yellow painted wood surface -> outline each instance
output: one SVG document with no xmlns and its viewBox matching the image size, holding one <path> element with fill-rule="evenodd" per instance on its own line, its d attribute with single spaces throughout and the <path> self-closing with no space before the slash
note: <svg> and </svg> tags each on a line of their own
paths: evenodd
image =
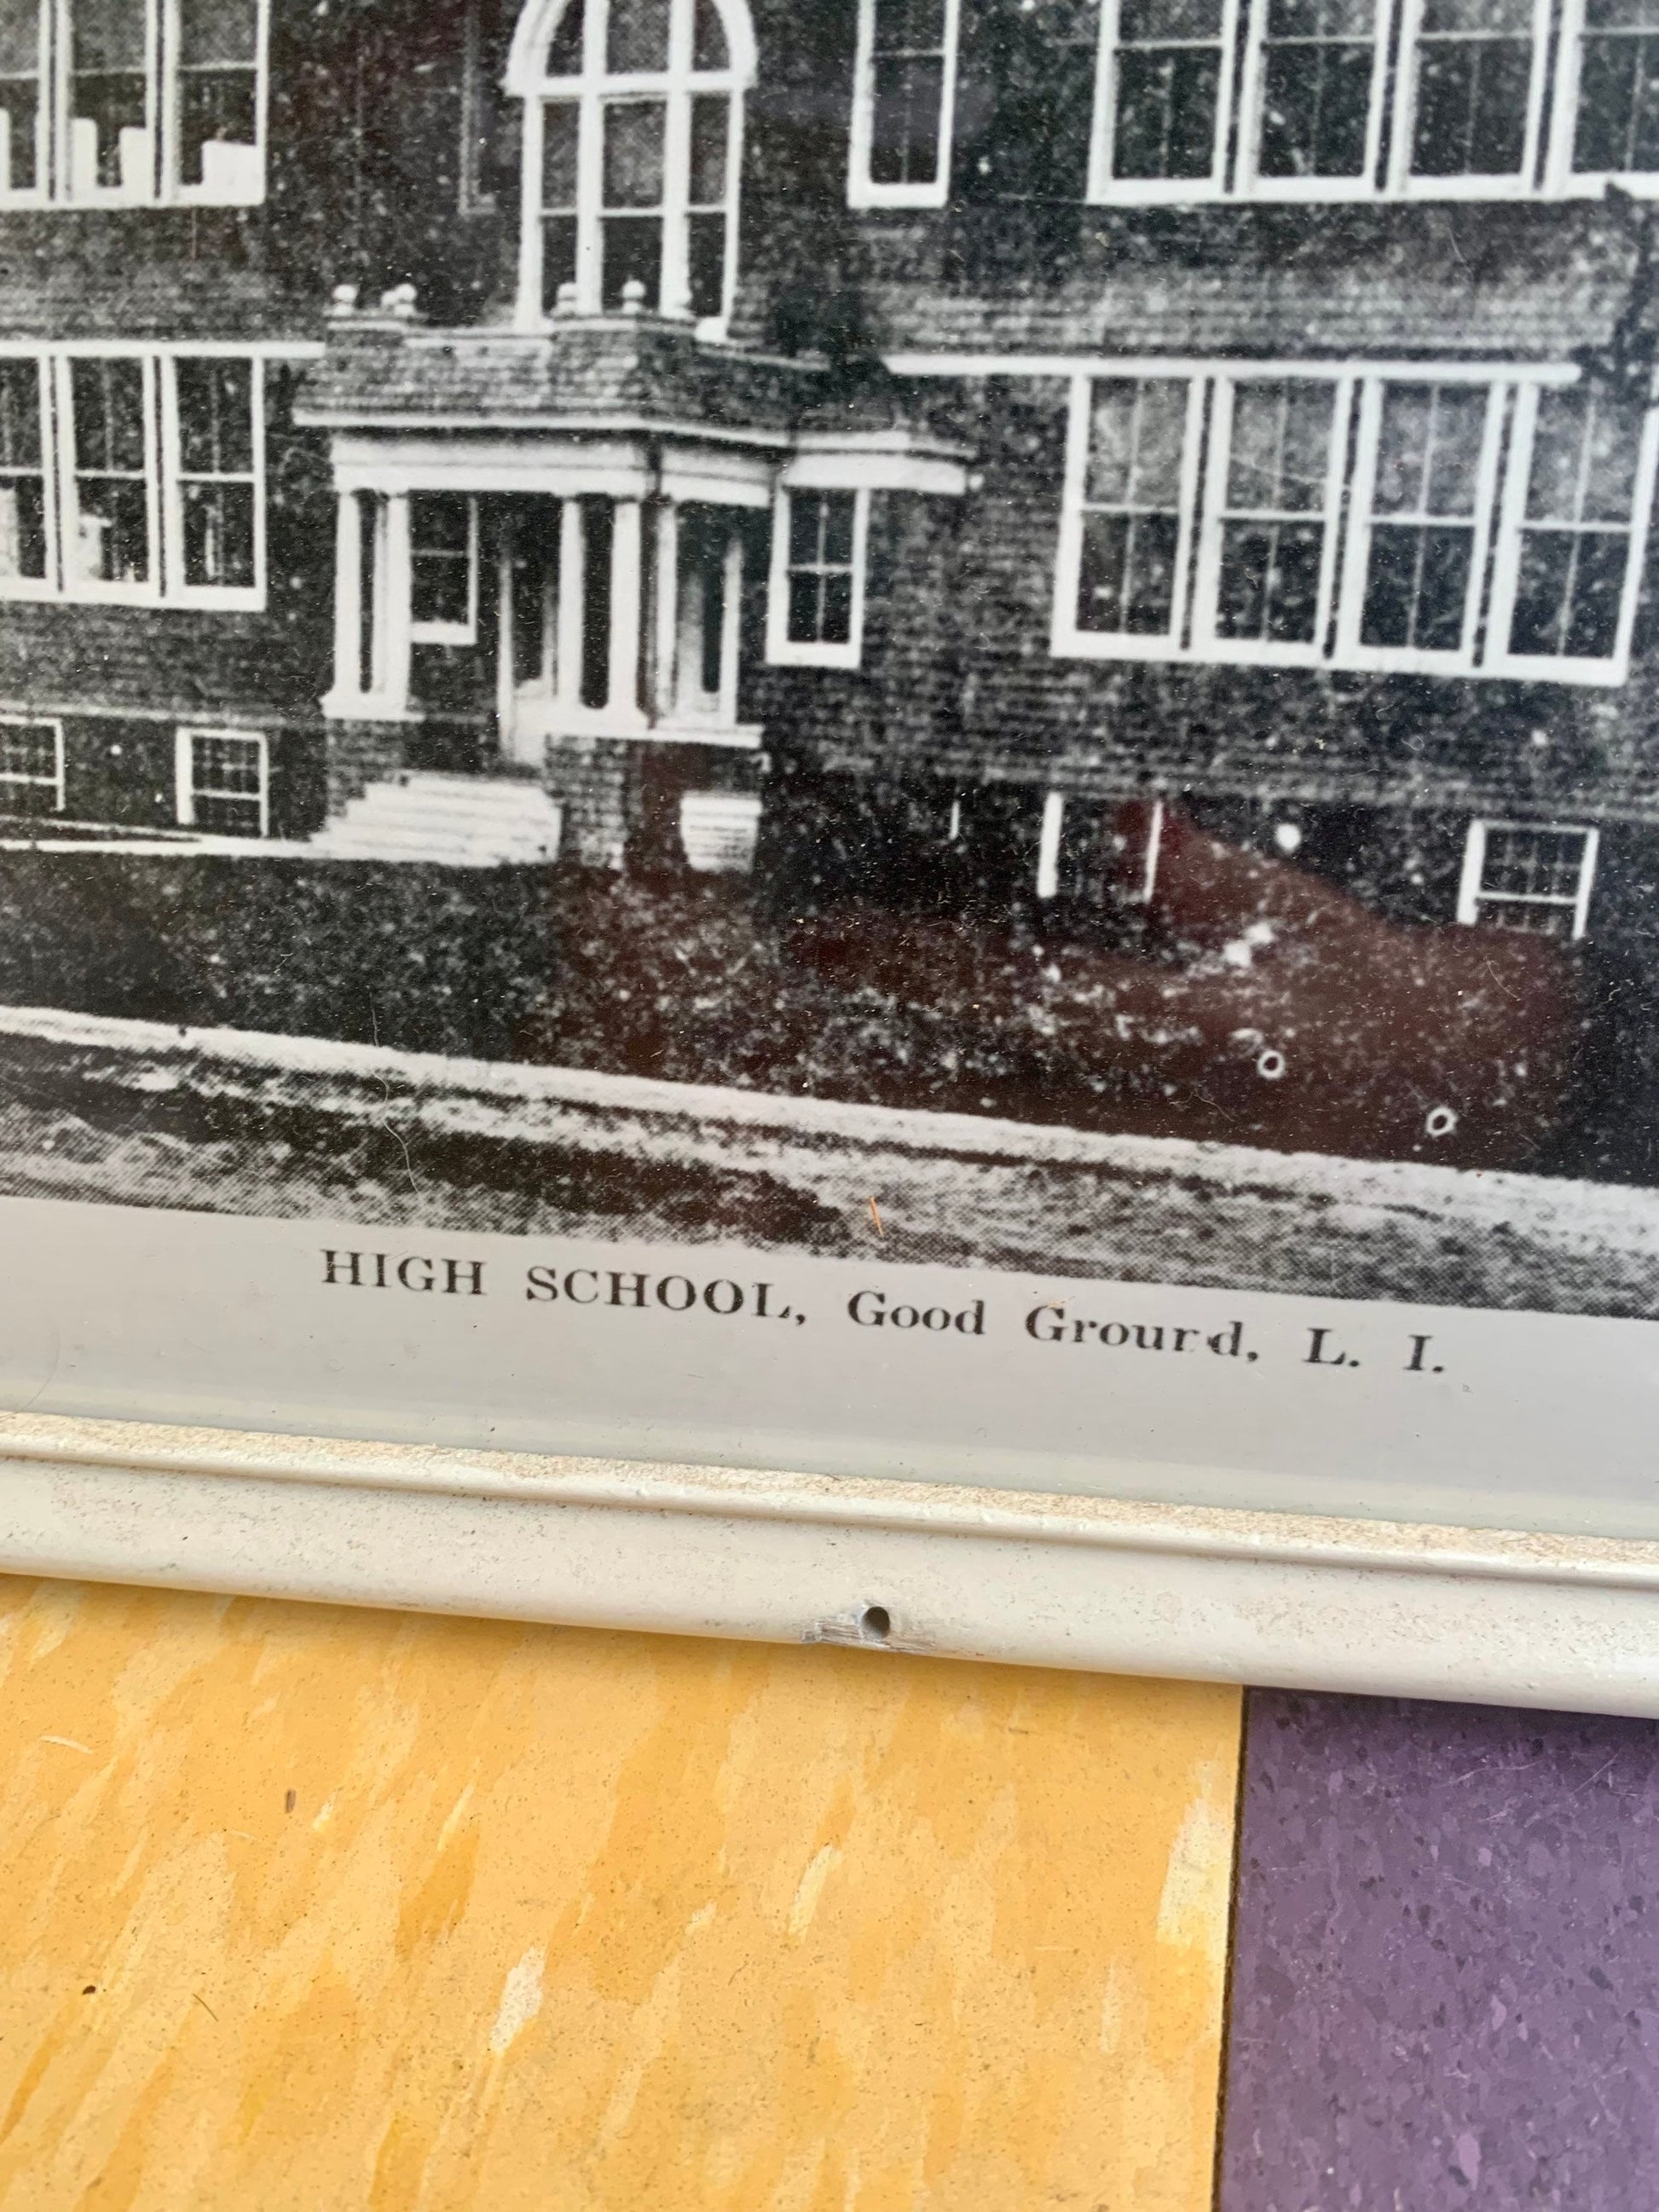
<svg viewBox="0 0 1659 2212">
<path fill-rule="evenodd" d="M 1239 1718 L 1235 1692 L 814 1650 L 728 1645 L 0 1580 L 0 2205 L 7 2212 L 1201 2212 L 1210 2196 Z"/>
</svg>

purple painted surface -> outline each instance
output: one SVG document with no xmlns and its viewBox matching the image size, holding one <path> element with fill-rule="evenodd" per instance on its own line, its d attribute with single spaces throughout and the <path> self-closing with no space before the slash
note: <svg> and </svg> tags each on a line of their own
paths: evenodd
<svg viewBox="0 0 1659 2212">
<path fill-rule="evenodd" d="M 1659 1725 L 1645 1723 L 1370 1699 L 1254 1692 L 1250 1705 L 1220 2199 L 1222 2212 L 1650 2212 L 1659 2203 Z"/>
</svg>

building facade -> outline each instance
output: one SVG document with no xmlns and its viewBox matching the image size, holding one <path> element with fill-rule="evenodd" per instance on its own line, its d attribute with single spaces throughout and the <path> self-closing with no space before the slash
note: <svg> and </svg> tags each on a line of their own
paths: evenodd
<svg viewBox="0 0 1659 2212">
<path fill-rule="evenodd" d="M 0 21 L 0 807 L 85 833 L 274 840 L 339 849 L 388 788 L 465 810 L 465 778 L 561 813 L 565 860 L 613 868 L 644 857 L 758 868 L 789 903 L 850 895 L 1106 910 L 1150 881 L 1166 806 L 1420 921 L 1489 921 L 1602 941 L 1641 964 L 1659 858 L 1650 533 L 1659 421 L 1650 404 L 1659 134 L 1659 15 L 1650 0 L 16 0 Z"/>
</svg>

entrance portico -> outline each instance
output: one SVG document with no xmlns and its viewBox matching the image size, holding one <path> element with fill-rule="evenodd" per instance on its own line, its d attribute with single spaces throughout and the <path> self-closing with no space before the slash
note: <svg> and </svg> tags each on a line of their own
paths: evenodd
<svg viewBox="0 0 1659 2212">
<path fill-rule="evenodd" d="M 713 342 L 686 319 L 644 313 L 635 297 L 617 314 L 559 313 L 544 331 L 427 330 L 395 293 L 372 315 L 338 301 L 324 361 L 310 380 L 300 419 L 329 430 L 337 515 L 333 684 L 322 704 L 353 762 L 538 774 L 578 825 L 607 809 L 605 823 L 574 839 L 582 859 L 616 866 L 629 838 L 695 792 L 758 799 L 762 738 L 753 679 L 761 659 L 855 669 L 868 506 L 873 490 L 960 493 L 963 453 L 912 420 L 877 371 L 852 395 L 836 391 L 823 361 L 774 358 Z M 819 624 L 804 645 L 791 624 Z"/>
<path fill-rule="evenodd" d="M 515 441 L 337 439 L 334 455 L 338 503 L 335 678 L 325 710 L 336 720 L 399 721 L 421 713 L 412 686 L 416 645 L 428 642 L 477 647 L 493 662 L 493 702 L 501 755 L 526 765 L 539 765 L 548 740 L 567 735 L 757 746 L 760 731 L 738 720 L 738 669 L 745 545 L 769 511 L 781 449 L 720 450 L 665 438 L 607 439 L 540 433 Z M 446 513 L 458 517 L 465 612 L 447 625 L 421 619 L 419 522 Z"/>
</svg>

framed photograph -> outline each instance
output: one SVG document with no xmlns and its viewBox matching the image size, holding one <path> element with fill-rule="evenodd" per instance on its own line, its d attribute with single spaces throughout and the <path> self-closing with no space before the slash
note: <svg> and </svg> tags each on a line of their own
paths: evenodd
<svg viewBox="0 0 1659 2212">
<path fill-rule="evenodd" d="M 1643 40 L 1578 9 L 1121 0 L 21 0 L 0 37 L 0 1567 L 1286 1682 L 1659 1710 L 1659 658 L 1650 525 L 1659 459 L 1659 146 Z"/>
</svg>

